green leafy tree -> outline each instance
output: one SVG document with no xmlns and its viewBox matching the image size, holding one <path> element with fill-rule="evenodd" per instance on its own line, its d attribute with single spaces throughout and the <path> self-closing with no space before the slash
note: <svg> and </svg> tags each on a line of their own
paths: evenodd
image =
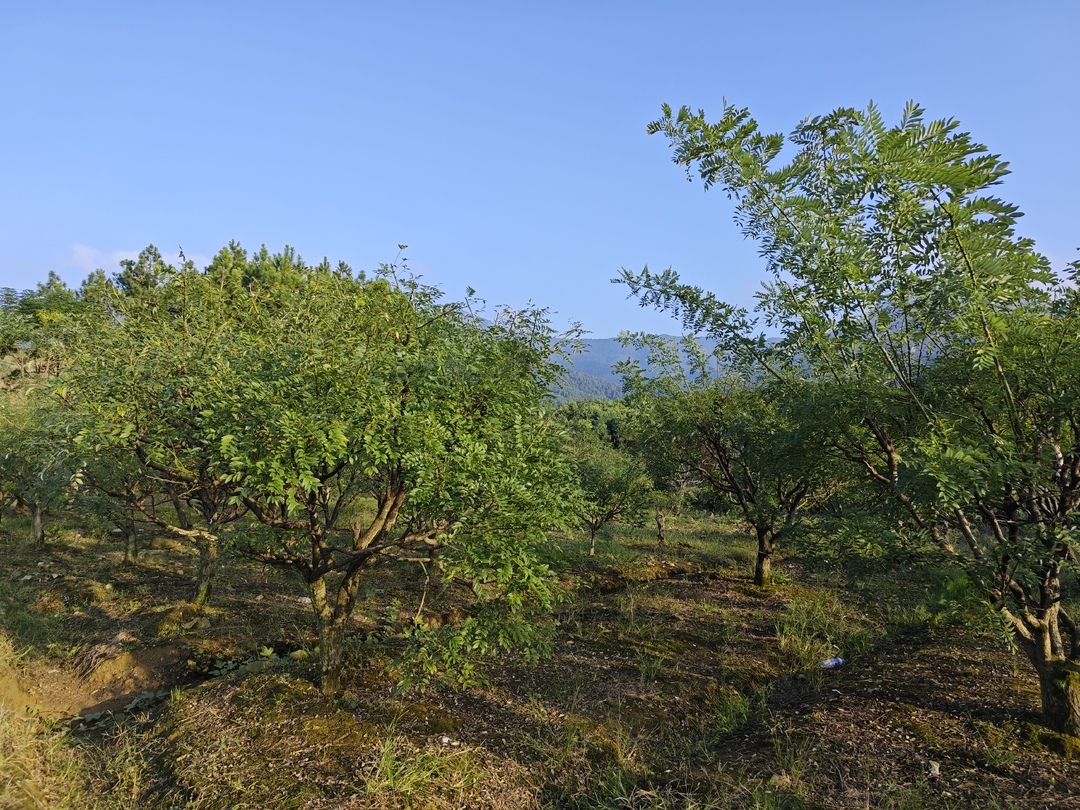
<svg viewBox="0 0 1080 810">
<path fill-rule="evenodd" d="M 592 440 L 580 443 L 573 449 L 572 458 L 578 474 L 582 495 L 577 517 L 590 538 L 589 556 L 595 556 L 596 537 L 604 526 L 615 520 L 632 521 L 638 520 L 648 503 L 652 484 L 645 475 L 640 460 L 627 452 L 618 450 L 606 444 Z"/>
<path fill-rule="evenodd" d="M 649 503 L 652 488 L 640 458 L 632 453 L 627 443 L 630 417 L 629 410 L 624 402 L 595 400 L 568 403 L 560 408 L 559 416 L 566 428 L 571 460 L 577 475 L 582 497 L 577 501 L 577 520 L 590 537 L 590 556 L 595 556 L 596 537 L 606 524 L 615 520 L 637 521 Z"/>
<path fill-rule="evenodd" d="M 176 272 L 175 268 L 165 262 L 159 250 L 151 244 L 140 252 L 137 259 L 120 260 L 121 271 L 113 275 L 112 282 L 121 293 L 128 296 L 137 296 L 146 294 L 158 287 L 168 278 Z"/>
<path fill-rule="evenodd" d="M 270 563 L 299 570 L 309 587 L 320 637 L 322 690 L 329 695 L 340 690 L 340 641 L 366 571 L 381 560 L 431 561 L 447 580 L 467 582 L 480 601 L 517 607 L 552 601 L 551 584 L 535 552 L 549 528 L 566 524 L 563 505 L 569 485 L 542 404 L 558 370 L 549 362 L 551 333 L 541 312 L 503 313 L 487 326 L 459 305 L 441 303 L 435 290 L 396 277 L 390 267 L 384 276 L 367 283 L 343 273 L 312 271 L 286 307 L 262 307 L 253 299 L 244 309 L 252 314 L 242 342 L 235 345 L 232 383 L 209 419 L 221 432 L 212 438 L 222 450 L 221 464 L 242 503 L 271 531 L 253 536 L 244 549 Z M 353 507 L 363 498 L 374 501 L 373 513 L 361 521 Z M 523 642 L 492 627 L 496 646 Z"/>
<path fill-rule="evenodd" d="M 366 572 L 381 562 L 419 563 L 439 572 L 443 581 L 468 583 L 479 605 L 457 633 L 474 651 L 527 643 L 530 625 L 521 617 L 554 599 L 552 579 L 537 553 L 551 527 L 566 526 L 570 478 L 545 405 L 548 392 L 560 372 L 552 360 L 552 333 L 543 312 L 500 313 L 489 323 L 472 314 L 468 306 L 442 303 L 436 291 L 397 276 L 393 267 L 374 280 L 354 277 L 346 265 L 310 267 L 290 253 L 268 263 L 289 272 L 264 274 L 266 256 L 247 257 L 232 246 L 203 273 L 185 268 L 140 296 L 125 296 L 114 303 L 114 318 L 98 331 L 87 329 L 72 371 L 58 391 L 84 451 L 98 459 L 122 456 L 192 507 L 192 528 L 134 498 L 124 504 L 178 535 L 193 538 L 215 554 L 225 526 L 244 513 L 259 523 L 228 535 L 239 551 L 300 574 L 309 589 L 320 639 L 322 690 L 329 695 L 340 691 L 342 637 Z"/>
<path fill-rule="evenodd" d="M 108 499 L 105 517 L 130 515 L 191 542 L 200 553 L 192 602 L 203 605 L 210 599 L 221 550 L 221 531 L 244 514 L 244 506 L 232 501 L 233 489 L 211 464 L 216 449 L 207 447 L 203 428 L 206 390 L 221 380 L 221 353 L 235 339 L 238 327 L 231 290 L 189 268 L 135 294 L 105 283 L 94 287 L 102 309 L 87 314 L 68 346 L 68 371 L 58 380 L 54 391 L 64 432 L 55 439 L 80 458 L 82 487 L 89 496 Z M 163 500 L 173 504 L 173 510 L 157 508 Z M 133 528 L 122 519 L 121 528 Z"/>
<path fill-rule="evenodd" d="M 623 385 L 641 413 L 642 431 L 641 442 L 673 469 L 689 469 L 708 490 L 730 502 L 754 533 L 758 544 L 754 578 L 756 586 L 770 586 L 773 559 L 783 538 L 795 530 L 802 519 L 831 494 L 835 482 L 829 477 L 830 466 L 820 451 L 821 443 L 814 430 L 792 410 L 766 381 L 747 381 L 726 367 L 715 353 L 707 353 L 690 337 L 676 343 L 656 336 L 640 335 L 625 338 L 638 348 L 649 348 L 649 365 L 642 369 L 635 360 L 622 364 Z"/>
<path fill-rule="evenodd" d="M 47 282 L 38 284 L 36 289 L 17 292 L 7 288 L 0 309 L 0 360 L 3 364 L 5 387 L 23 387 L 34 384 L 47 376 L 55 376 L 59 371 L 64 340 L 72 325 L 74 316 L 93 307 L 78 292 L 71 289 L 54 273 L 50 273 Z"/>
<path fill-rule="evenodd" d="M 718 185 L 735 201 L 737 224 L 758 243 L 771 278 L 759 294 L 758 313 L 783 339 L 771 345 L 758 334 L 756 317 L 678 279 L 676 273 L 624 272 L 622 279 L 645 303 L 667 308 L 691 326 L 715 336 L 738 362 L 785 385 L 806 379 L 844 399 L 842 429 L 834 448 L 902 508 L 908 530 L 937 544 L 971 575 L 1014 630 L 1017 641 L 1039 675 L 1045 721 L 1056 730 L 1080 732 L 1080 639 L 1063 594 L 1073 564 L 1080 499 L 1080 445 L 1074 380 L 1078 378 L 1075 291 L 1063 287 L 1032 243 L 1014 232 L 1019 211 L 991 193 L 1007 173 L 1007 165 L 950 120 L 926 121 L 922 109 L 911 103 L 896 126 L 886 126 L 876 108 L 844 109 L 802 122 L 789 137 L 762 133 L 746 110 L 728 106 L 717 123 L 709 123 L 702 112 L 665 110 L 648 129 L 670 137 L 676 162 L 701 176 L 707 188 Z"/>
<path fill-rule="evenodd" d="M 46 542 L 45 515 L 66 502 L 75 471 L 67 453 L 48 438 L 58 424 L 43 392 L 43 385 L 61 374 L 63 353 L 79 317 L 95 308 L 93 303 L 65 285 L 55 273 L 50 273 L 47 282 L 39 284 L 36 289 L 20 292 L 6 289 L 0 303 L 0 504 L 11 498 L 31 515 L 31 537 L 37 545 Z"/>
<path fill-rule="evenodd" d="M 68 453 L 51 441 L 51 423 L 56 413 L 32 401 L 36 396 L 36 390 L 32 398 L 28 398 L 25 392 L 7 392 L 0 403 L 0 480 L 4 497 L 11 498 L 31 516 L 30 540 L 36 545 L 44 545 L 47 539 L 44 521 L 46 513 L 55 511 L 67 501 L 71 493 L 70 487 L 77 472 Z"/>
</svg>

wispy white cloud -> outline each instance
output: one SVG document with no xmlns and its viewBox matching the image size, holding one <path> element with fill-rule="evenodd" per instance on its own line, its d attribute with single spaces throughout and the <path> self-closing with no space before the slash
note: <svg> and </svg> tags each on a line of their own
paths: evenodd
<svg viewBox="0 0 1080 810">
<path fill-rule="evenodd" d="M 115 250 L 110 252 L 102 251 L 89 246 L 76 243 L 72 245 L 70 263 L 75 267 L 83 271 L 88 272 L 98 269 L 109 271 L 117 270 L 121 260 L 138 258 L 138 251 Z"/>
<path fill-rule="evenodd" d="M 88 273 L 98 269 L 102 269 L 109 273 L 118 271 L 122 260 L 137 259 L 139 250 L 120 250 L 104 251 L 83 244 L 75 243 L 71 248 L 69 263 L 72 267 Z M 210 262 L 210 258 L 202 254 L 185 252 L 185 258 L 193 262 L 197 268 L 205 268 Z M 162 257 L 166 263 L 179 267 L 182 263 L 178 251 L 173 253 L 163 252 Z"/>
</svg>

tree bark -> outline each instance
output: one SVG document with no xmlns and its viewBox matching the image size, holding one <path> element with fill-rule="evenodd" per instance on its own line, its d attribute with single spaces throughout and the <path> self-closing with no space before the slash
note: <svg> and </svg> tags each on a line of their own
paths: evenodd
<svg viewBox="0 0 1080 810">
<path fill-rule="evenodd" d="M 32 507 L 32 515 L 31 538 L 32 542 L 36 545 L 41 546 L 45 545 L 46 539 L 43 524 L 43 510 L 39 504 L 34 503 Z"/>
<path fill-rule="evenodd" d="M 1080 736 L 1080 665 L 1067 657 L 1073 645 L 1062 638 L 1062 614 L 1059 599 L 1060 589 L 1056 569 L 1044 579 L 1043 597 L 1053 605 L 1039 619 L 1029 614 L 1015 614 L 1005 608 L 1004 613 L 1012 623 L 1016 640 L 1039 676 L 1043 723 L 1052 730 L 1074 736 Z M 1072 625 L 1066 615 L 1065 623 Z"/>
<path fill-rule="evenodd" d="M 331 604 L 328 592 L 328 582 L 323 575 L 309 581 L 309 591 L 311 595 L 319 637 L 320 661 L 319 688 L 326 697 L 333 698 L 340 694 L 343 659 L 341 642 L 345 625 L 351 612 L 351 596 L 353 592 L 346 583 L 342 583 L 343 588 L 337 594 L 338 600 L 345 599 L 345 603 Z"/>
<path fill-rule="evenodd" d="M 772 555 L 775 548 L 775 544 L 767 529 L 756 528 L 758 547 L 754 578 L 754 584 L 759 587 L 771 587 L 772 574 L 771 569 Z"/>
<path fill-rule="evenodd" d="M 186 512 L 175 488 L 169 487 L 168 492 L 172 505 L 177 517 L 178 524 L 181 528 L 186 530 L 191 528 L 190 520 L 188 520 Z"/>
<path fill-rule="evenodd" d="M 1080 736 L 1080 667 L 1068 661 L 1054 661 L 1048 662 L 1036 663 L 1040 684 L 1042 707 L 1044 723 L 1052 730 L 1075 736 Z"/>
<path fill-rule="evenodd" d="M 124 528 L 125 540 L 123 561 L 125 565 L 135 565 L 137 561 L 138 552 L 136 531 L 133 523 Z"/>
<path fill-rule="evenodd" d="M 208 603 L 212 593 L 213 579 L 217 569 L 219 560 L 219 546 L 216 539 L 212 540 L 204 537 L 199 539 L 197 545 L 199 552 L 199 561 L 196 575 L 195 592 L 191 602 L 198 605 L 204 605 Z"/>
<path fill-rule="evenodd" d="M 329 698 L 333 698 L 339 695 L 341 687 L 342 659 L 341 630 L 334 618 L 324 619 L 317 613 L 317 620 L 320 648 L 320 689 L 323 695 Z"/>
</svg>

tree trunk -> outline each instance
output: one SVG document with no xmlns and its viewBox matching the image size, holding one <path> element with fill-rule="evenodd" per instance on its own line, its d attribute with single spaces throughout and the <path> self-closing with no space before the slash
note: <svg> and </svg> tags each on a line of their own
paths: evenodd
<svg viewBox="0 0 1080 810">
<path fill-rule="evenodd" d="M 590 527 L 590 536 L 591 542 L 589 554 L 588 556 L 592 557 L 596 557 L 595 547 L 595 543 L 597 531 Z"/>
<path fill-rule="evenodd" d="M 213 579 L 218 566 L 219 556 L 219 546 L 216 539 L 212 540 L 203 538 L 198 541 L 199 559 L 196 577 L 195 592 L 191 602 L 198 605 L 204 605 L 208 603 L 212 592 Z"/>
<path fill-rule="evenodd" d="M 771 565 L 775 544 L 767 529 L 757 528 L 756 531 L 758 543 L 758 549 L 754 577 L 754 584 L 759 587 L 771 587 Z"/>
<path fill-rule="evenodd" d="M 36 545 L 41 546 L 45 544 L 46 540 L 43 524 L 43 510 L 39 504 L 34 503 L 32 507 L 32 515 L 31 538 L 32 542 Z"/>
<path fill-rule="evenodd" d="M 329 600 L 326 577 L 318 577 L 308 582 L 319 636 L 320 663 L 319 688 L 326 697 L 333 698 L 340 694 L 343 659 L 341 642 L 345 625 L 351 609 L 351 604 L 332 606 Z M 347 586 L 344 594 L 338 592 L 338 596 L 350 601 Z"/>
<path fill-rule="evenodd" d="M 187 530 L 191 528 L 191 524 L 187 517 L 186 512 L 175 489 L 171 486 L 168 491 L 171 502 L 177 517 L 178 524 L 181 529 Z"/>
<path fill-rule="evenodd" d="M 333 619 L 325 620 L 317 616 L 317 620 L 320 648 L 320 689 L 323 695 L 329 698 L 337 697 L 341 691 L 342 658 L 341 629 Z"/>
<path fill-rule="evenodd" d="M 124 532 L 124 550 L 123 563 L 126 565 L 135 565 L 137 562 L 138 551 L 136 530 L 133 522 L 129 522 L 128 525 L 122 528 Z"/>
<path fill-rule="evenodd" d="M 1054 731 L 1080 737 L 1080 665 L 1066 658 L 1066 650 L 1072 646 L 1062 636 L 1062 613 L 1057 565 L 1043 576 L 1042 598 L 1052 606 L 1044 612 L 1041 621 L 1031 621 L 1029 612 L 1026 619 L 1011 613 L 1008 609 L 1002 609 L 1013 625 L 1017 642 L 1038 674 L 1040 686 L 1043 721 L 1046 726 Z"/>
<path fill-rule="evenodd" d="M 1052 730 L 1075 736 L 1080 736 L 1080 667 L 1070 662 L 1062 661 L 1035 663 L 1040 682 L 1042 707 L 1044 723 Z"/>
<path fill-rule="evenodd" d="M 666 540 L 666 514 L 659 512 L 656 515 L 657 533 L 658 545 L 663 545 Z"/>
</svg>

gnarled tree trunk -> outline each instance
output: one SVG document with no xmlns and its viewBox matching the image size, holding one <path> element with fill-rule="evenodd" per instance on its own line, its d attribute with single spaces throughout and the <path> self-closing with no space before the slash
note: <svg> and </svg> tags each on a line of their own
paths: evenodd
<svg viewBox="0 0 1080 810">
<path fill-rule="evenodd" d="M 335 588 L 329 586 L 326 576 L 319 576 L 308 582 L 320 642 L 320 671 L 319 688 L 326 697 L 336 697 L 340 694 L 343 663 L 344 659 L 342 645 L 348 621 L 352 613 L 359 587 L 363 564 L 359 562 L 349 567 Z M 333 590 L 333 601 L 329 598 Z M 320 546 L 318 550 L 322 552 L 324 548 Z"/>
<path fill-rule="evenodd" d="M 192 599 L 193 603 L 199 605 L 207 605 L 212 593 L 213 579 L 218 567 L 220 552 L 219 544 L 216 538 L 201 536 L 197 542 L 199 554 L 199 560 L 196 575 L 195 592 Z"/>
<path fill-rule="evenodd" d="M 767 527 L 755 527 L 756 531 L 758 547 L 755 567 L 754 584 L 759 587 L 771 587 L 772 575 L 771 568 L 772 558 L 775 548 L 775 539 Z"/>
<path fill-rule="evenodd" d="M 1021 611 L 1014 612 L 1005 606 L 1000 607 L 1012 625 L 1018 643 L 1039 676 L 1043 720 L 1046 726 L 1055 731 L 1080 737 L 1080 664 L 1075 660 L 1080 654 L 1080 647 L 1074 637 L 1077 628 L 1061 605 L 1060 564 L 1051 563 L 1041 572 L 1038 607 L 1029 604 Z M 1013 591 L 1020 593 L 1018 585 Z"/>
<path fill-rule="evenodd" d="M 1080 666 L 1072 662 L 1059 660 L 1035 664 L 1039 676 L 1043 716 L 1045 724 L 1052 730 L 1080 737 Z"/>
</svg>

